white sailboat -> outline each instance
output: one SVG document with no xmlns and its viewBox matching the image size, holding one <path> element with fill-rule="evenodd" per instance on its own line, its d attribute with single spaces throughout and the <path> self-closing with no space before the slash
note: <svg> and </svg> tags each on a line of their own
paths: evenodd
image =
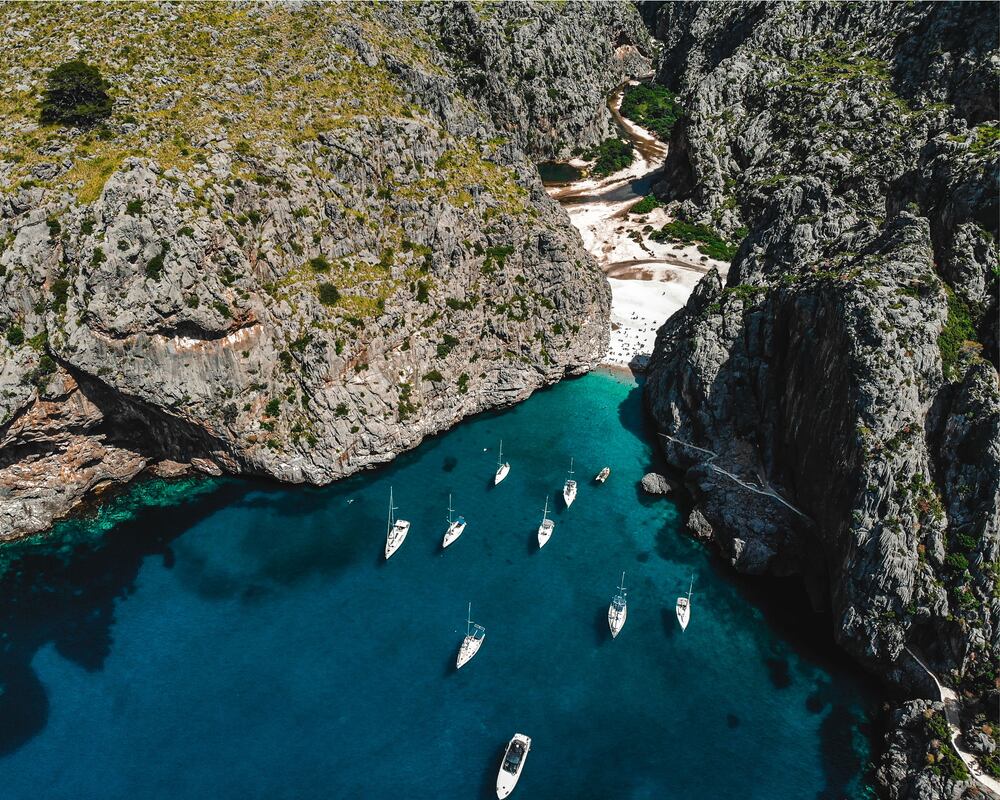
<svg viewBox="0 0 1000 800">
<path fill-rule="evenodd" d="M 469 606 L 467 622 L 467 633 L 460 647 L 456 662 L 456 669 L 459 669 L 476 655 L 482 644 L 485 637 L 485 629 L 483 626 L 473 623 L 471 619 L 471 602 Z"/>
<path fill-rule="evenodd" d="M 564 501 L 567 508 L 571 506 L 577 495 L 577 482 L 570 477 L 564 482 L 563 495 Z M 571 463 L 568 475 L 573 476 L 573 460 L 571 457 Z"/>
<path fill-rule="evenodd" d="M 398 509 L 393 505 L 393 497 L 392 488 L 390 488 L 389 514 L 388 518 L 385 551 L 385 557 L 387 561 L 402 544 L 410 528 L 410 522 L 402 519 L 394 520 L 394 511 Z"/>
<path fill-rule="evenodd" d="M 510 464 L 503 461 L 502 444 L 502 440 L 500 440 L 500 445 L 497 469 L 495 474 L 494 485 L 497 485 L 506 478 L 510 470 Z"/>
<path fill-rule="evenodd" d="M 683 632 L 685 630 L 690 620 L 691 608 L 691 595 L 693 587 L 693 575 L 689 587 L 689 591 L 686 597 L 682 596 L 677 599 L 676 608 L 676 614 Z"/>
<path fill-rule="evenodd" d="M 449 525 L 443 539 L 442 547 L 446 548 L 457 540 L 465 530 L 466 522 L 463 515 L 459 515 L 456 521 L 452 521 L 452 512 L 453 510 L 451 506 L 452 497 L 449 493 L 448 521 Z"/>
<path fill-rule="evenodd" d="M 611 471 L 610 467 L 604 466 L 606 467 L 602 468 L 595 478 L 595 482 L 603 484 L 609 476 Z"/>
<path fill-rule="evenodd" d="M 624 578 L 625 573 L 623 571 L 622 576 L 621 585 L 618 587 L 619 593 L 615 595 L 609 607 L 608 616 L 609 625 L 613 638 L 617 637 L 622 628 L 625 623 L 627 616 L 627 611 L 626 592 Z"/>
<path fill-rule="evenodd" d="M 547 517 L 547 496 L 543 513 L 543 519 L 538 528 L 537 536 L 538 538 L 539 548 L 543 547 L 549 540 L 554 530 L 554 521 Z"/>
<path fill-rule="evenodd" d="M 521 733 L 516 733 L 507 746 L 498 775 L 496 785 L 497 797 L 501 800 L 508 797 L 514 789 L 518 781 L 531 745 L 531 738 Z"/>
</svg>

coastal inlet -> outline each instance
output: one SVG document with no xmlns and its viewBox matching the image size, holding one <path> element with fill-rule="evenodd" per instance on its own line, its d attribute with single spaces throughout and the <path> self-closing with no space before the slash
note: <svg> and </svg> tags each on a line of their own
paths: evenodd
<svg viewBox="0 0 1000 800">
<path fill-rule="evenodd" d="M 637 486 L 644 473 L 657 468 L 635 381 L 597 373 L 559 384 L 502 413 L 481 415 L 397 458 L 391 465 L 318 489 L 220 479 L 200 484 L 143 483 L 90 520 L 63 523 L 52 538 L 5 547 L 0 587 L 3 645 L 0 667 L 0 765 L 5 800 L 312 797 L 320 785 L 331 798 L 491 798 L 503 749 L 515 731 L 530 735 L 533 744 L 514 798 L 724 798 L 746 798 L 861 797 L 869 751 L 865 719 L 874 696 L 833 650 L 789 631 L 818 629 L 824 642 L 829 620 L 809 618 L 803 598 L 765 594 L 752 583 L 738 583 L 681 530 L 682 517 L 672 500 L 646 496 Z M 383 560 L 389 488 L 411 532 L 390 561 Z M 475 658 L 456 672 L 469 604 L 488 634 Z M 629 621 L 614 640 L 608 628 L 608 607 L 625 570 Z M 468 529 L 443 551 L 449 494 Z M 694 575 L 690 625 L 682 633 L 675 614 L 676 599 L 687 592 Z M 578 496 L 567 510 L 561 492 L 571 457 L 579 483 Z M 536 533 L 546 500 L 557 525 L 542 551 Z M 493 486 L 500 438 L 511 473 Z M 603 486 L 592 479 L 604 464 L 613 469 Z"/>
</svg>

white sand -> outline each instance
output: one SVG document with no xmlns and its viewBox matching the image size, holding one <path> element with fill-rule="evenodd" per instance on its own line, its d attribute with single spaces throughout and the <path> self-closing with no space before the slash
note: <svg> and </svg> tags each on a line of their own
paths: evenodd
<svg viewBox="0 0 1000 800">
<path fill-rule="evenodd" d="M 549 195 L 561 201 L 573 224 L 579 230 L 585 246 L 608 276 L 612 290 L 611 341 L 605 363 L 622 366 L 651 355 L 657 329 L 676 311 L 683 306 L 698 280 L 713 266 L 725 276 L 729 264 L 702 256 L 695 246 L 652 242 L 643 227 L 659 228 L 672 219 L 661 207 L 642 217 L 626 214 L 626 210 L 642 197 L 629 184 L 661 169 L 666 155 L 666 146 L 650 132 L 622 119 L 623 124 L 636 146 L 636 159 L 630 167 L 603 179 L 585 179 L 565 186 L 549 187 Z M 613 111 L 621 103 L 618 96 Z"/>
</svg>

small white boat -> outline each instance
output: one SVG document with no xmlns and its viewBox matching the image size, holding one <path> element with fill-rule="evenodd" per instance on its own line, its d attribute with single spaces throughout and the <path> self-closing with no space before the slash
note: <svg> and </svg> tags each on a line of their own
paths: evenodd
<svg viewBox="0 0 1000 800">
<path fill-rule="evenodd" d="M 577 482 L 570 477 L 565 481 L 563 489 L 563 496 L 566 507 L 569 508 L 576 498 L 577 492 Z M 573 460 L 571 457 L 571 463 L 568 475 L 573 476 Z"/>
<path fill-rule="evenodd" d="M 502 439 L 500 445 L 497 469 L 495 474 L 494 485 L 497 485 L 506 478 L 510 470 L 510 464 L 503 461 L 502 444 Z"/>
<path fill-rule="evenodd" d="M 485 627 L 471 622 L 471 602 L 469 606 L 467 622 L 467 633 L 460 647 L 456 662 L 456 669 L 459 669 L 476 655 L 482 644 L 485 637 Z"/>
<path fill-rule="evenodd" d="M 595 478 L 595 481 L 602 484 L 606 481 L 610 474 L 610 467 L 606 467 L 602 468 Z"/>
<path fill-rule="evenodd" d="M 549 540 L 554 530 L 554 521 L 547 518 L 547 497 L 543 513 L 543 519 L 538 528 L 537 536 L 538 538 L 539 548 L 543 547 Z"/>
<path fill-rule="evenodd" d="M 526 758 L 531 746 L 531 739 L 524 734 L 516 733 L 507 746 L 498 775 L 496 784 L 497 796 L 501 800 L 508 797 L 513 791 L 520 777 Z"/>
<path fill-rule="evenodd" d="M 463 515 L 459 515 L 455 521 L 452 521 L 451 493 L 449 494 L 448 521 L 449 524 L 443 539 L 442 547 L 446 548 L 451 544 L 455 542 L 464 531 L 466 527 L 466 522 Z"/>
<path fill-rule="evenodd" d="M 624 578 L 625 573 L 623 571 L 621 585 L 618 587 L 619 593 L 615 595 L 609 607 L 608 616 L 609 625 L 613 638 L 617 637 L 626 621 L 627 615 L 627 611 L 626 592 Z"/>
<path fill-rule="evenodd" d="M 385 548 L 385 557 L 387 561 L 402 544 L 406 537 L 410 527 L 410 522 L 405 520 L 394 520 L 394 511 L 398 509 L 393 505 L 393 499 L 392 488 L 390 488 L 389 514 L 387 526 L 387 532 Z"/>
<path fill-rule="evenodd" d="M 690 622 L 691 606 L 691 595 L 693 587 L 693 575 L 690 583 L 689 591 L 686 597 L 682 596 L 677 599 L 676 608 L 676 614 L 683 632 Z"/>
</svg>

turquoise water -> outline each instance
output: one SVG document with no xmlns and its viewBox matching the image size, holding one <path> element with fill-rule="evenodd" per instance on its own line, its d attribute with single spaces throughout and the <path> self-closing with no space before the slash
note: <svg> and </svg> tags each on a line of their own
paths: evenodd
<svg viewBox="0 0 1000 800">
<path fill-rule="evenodd" d="M 655 462 L 643 428 L 640 391 L 631 380 L 593 374 L 540 393 L 512 410 L 475 419 L 397 459 L 390 467 L 321 490 L 228 480 L 189 484 L 148 484 L 117 503 L 96 523 L 63 525 L 60 543 L 9 547 L 0 592 L 3 625 L 0 709 L 0 778 L 3 798 L 491 798 L 502 746 L 518 730 L 534 742 L 514 798 L 861 798 L 869 752 L 865 715 L 875 700 L 872 690 L 827 646 L 829 622 L 806 611 L 804 598 L 782 583 L 738 581 L 680 530 L 682 517 L 674 503 L 640 496 L 636 482 Z M 488 633 L 481 651 L 460 673 L 453 670 L 469 600 Z M 412 532 L 391 562 L 382 562 L 389 485 Z M 629 589 L 628 621 L 617 640 L 607 630 L 606 610 L 623 569 Z M 441 552 L 448 491 L 470 524 L 456 544 Z M 556 509 L 554 537 L 540 552 L 534 538 L 546 494 Z M 672 607 L 695 575 L 692 622 L 682 635 Z M 573 508 L 563 509 L 559 490 L 572 454 L 581 486 Z M 491 487 L 499 438 L 513 469 L 503 485 Z M 590 478 L 606 463 L 613 468 L 608 484 L 596 486 Z"/>
</svg>

